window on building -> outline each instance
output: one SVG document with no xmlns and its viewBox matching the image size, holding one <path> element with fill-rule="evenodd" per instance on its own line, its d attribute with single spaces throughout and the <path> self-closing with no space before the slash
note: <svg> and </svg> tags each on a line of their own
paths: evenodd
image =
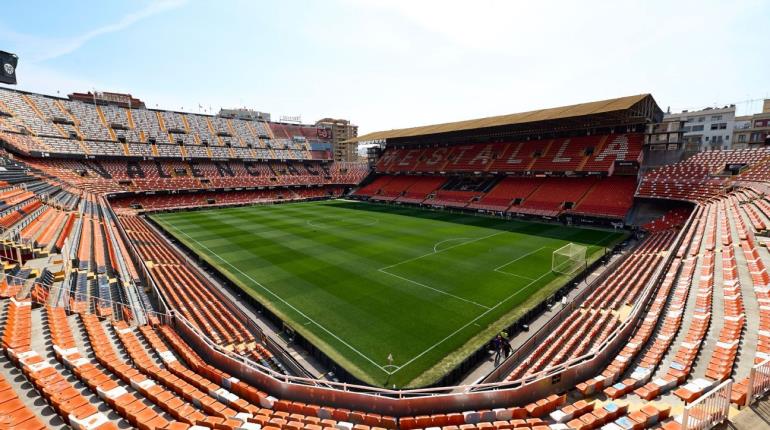
<svg viewBox="0 0 770 430">
<path fill-rule="evenodd" d="M 719 124 L 715 123 L 712 123 L 710 126 L 710 130 L 718 130 Z"/>
<path fill-rule="evenodd" d="M 705 116 L 702 116 L 698 118 L 698 122 L 704 122 L 705 120 Z"/>
<path fill-rule="evenodd" d="M 704 130 L 704 126 L 702 125 L 696 125 L 692 126 L 692 132 L 702 131 Z"/>
<path fill-rule="evenodd" d="M 711 121 L 720 121 L 722 120 L 722 116 L 720 115 L 715 115 L 711 117 Z"/>
</svg>

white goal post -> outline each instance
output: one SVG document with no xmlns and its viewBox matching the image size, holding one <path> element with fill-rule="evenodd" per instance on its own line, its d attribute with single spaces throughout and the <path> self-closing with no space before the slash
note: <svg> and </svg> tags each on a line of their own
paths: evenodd
<svg viewBox="0 0 770 430">
<path fill-rule="evenodd" d="M 586 257 L 587 247 L 583 245 L 579 245 L 574 243 L 570 243 L 553 251 L 552 258 L 552 271 L 559 274 L 574 275 L 584 269 L 586 265 Z"/>
</svg>

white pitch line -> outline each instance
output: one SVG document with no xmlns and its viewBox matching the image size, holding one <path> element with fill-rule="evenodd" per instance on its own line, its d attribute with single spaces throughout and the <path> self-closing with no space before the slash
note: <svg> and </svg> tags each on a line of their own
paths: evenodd
<svg viewBox="0 0 770 430">
<path fill-rule="evenodd" d="M 510 276 L 516 277 L 527 280 L 532 281 L 535 279 L 528 277 L 521 275 L 516 274 L 500 270 L 495 270 L 495 272 Z"/>
<path fill-rule="evenodd" d="M 443 240 L 436 243 L 433 247 L 433 253 L 435 253 L 438 251 L 437 247 L 442 244 L 448 242 L 462 240 L 471 240 L 472 238 L 459 237 L 457 238 L 452 238 Z"/>
<path fill-rule="evenodd" d="M 546 272 L 506 298 L 501 301 L 497 304 L 458 329 L 410 360 L 398 367 L 393 373 L 397 373 L 401 369 L 419 358 L 433 349 L 437 346 L 449 339 L 472 324 L 479 325 L 475 322 L 499 306 L 517 295 L 547 275 L 551 273 L 551 271 L 546 271 Z M 597 243 L 607 237 L 615 233 L 611 233 L 595 243 Z M 501 273 L 507 273 L 506 271 Z"/>
<path fill-rule="evenodd" d="M 475 318 L 466 324 L 444 338 L 407 362 L 398 367 L 398 369 L 392 373 L 394 373 L 413 362 L 439 345 L 452 337 L 472 324 L 474 324 L 481 318 L 501 305 L 517 295 L 542 278 L 551 273 L 549 270 L 539 277 L 504 299 Z"/>
<path fill-rule="evenodd" d="M 538 252 L 547 247 L 544 246 L 528 253 L 522 255 L 516 258 L 493 269 L 495 271 L 500 271 L 500 269 L 528 256 Z M 504 271 L 501 273 L 505 273 L 509 274 L 511 273 L 505 272 Z"/>
<path fill-rule="evenodd" d="M 505 233 L 509 233 L 511 231 L 505 230 L 485 236 L 474 239 L 455 245 L 450 246 L 437 251 L 430 252 L 419 256 L 404 260 L 394 264 L 378 269 L 379 270 L 386 270 L 406 263 L 414 261 L 436 254 L 444 252 L 457 247 L 476 242 Z"/>
<path fill-rule="evenodd" d="M 414 284 L 424 288 L 429 289 L 441 294 L 472 304 L 485 309 L 490 309 L 489 307 L 484 305 L 447 292 L 421 283 L 408 278 L 403 277 L 399 275 L 389 272 L 384 269 L 378 269 L 378 271 L 383 273 L 400 279 Z"/>
<path fill-rule="evenodd" d="M 381 370 L 386 373 L 392 375 L 393 373 L 387 371 L 387 370 L 351 345 L 308 316 L 288 302 L 257 281 L 223 258 L 206 246 L 190 236 L 185 232 L 180 230 L 171 224 L 167 224 L 188 238 L 207 250 L 210 253 L 234 269 L 253 282 L 253 283 L 278 299 L 303 317 L 310 321 L 337 340 Z"/>
<path fill-rule="evenodd" d="M 466 324 L 400 366 L 388 365 L 384 366 L 397 368 L 391 372 L 375 362 L 352 346 L 318 323 L 297 309 L 292 305 L 257 281 L 212 251 L 207 247 L 174 226 L 169 224 L 175 229 L 200 245 L 226 264 L 232 267 L 255 284 L 269 293 L 326 332 L 334 338 L 387 374 L 392 375 L 413 362 L 439 345 L 452 337 L 472 324 L 479 326 L 476 321 L 517 295 L 550 273 L 549 270 L 509 296 L 490 308 L 484 306 L 487 310 Z M 475 242 L 491 237 L 510 232 L 506 230 L 471 240 L 436 251 L 434 246 L 434 251 L 384 267 L 377 270 L 382 272 L 405 280 L 409 282 L 416 283 L 416 282 L 385 271 L 385 270 L 402 264 L 420 259 L 435 254 L 443 252 L 463 245 Z M 615 233 L 611 233 L 606 236 L 595 243 L 596 243 Z M 506 272 L 501 272 L 509 275 L 520 276 Z M 503 267 L 515 261 L 514 260 L 500 267 Z M 434 288 L 421 285 L 428 288 L 432 289 Z M 465 301 L 467 300 L 454 296 Z M 449 295 L 450 293 L 442 292 Z"/>
</svg>

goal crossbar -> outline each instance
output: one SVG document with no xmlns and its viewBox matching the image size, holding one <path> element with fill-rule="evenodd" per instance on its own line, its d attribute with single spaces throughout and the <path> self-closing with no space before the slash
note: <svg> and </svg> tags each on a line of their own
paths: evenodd
<svg viewBox="0 0 770 430">
<path fill-rule="evenodd" d="M 573 243 L 569 243 L 553 251 L 552 256 L 552 271 L 559 274 L 574 275 L 584 268 L 586 264 L 586 254 L 587 248 L 586 246 Z"/>
</svg>

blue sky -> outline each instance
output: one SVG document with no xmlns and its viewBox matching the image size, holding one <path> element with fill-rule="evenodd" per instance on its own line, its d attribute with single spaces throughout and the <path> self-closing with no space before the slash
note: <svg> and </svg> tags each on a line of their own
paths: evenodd
<svg viewBox="0 0 770 430">
<path fill-rule="evenodd" d="M 211 108 L 247 106 L 279 115 L 300 115 L 308 123 L 325 116 L 349 118 L 359 125 L 362 132 L 487 116 L 641 93 L 651 92 L 664 110 L 670 105 L 672 111 L 733 103 L 770 96 L 770 2 L 760 0 L 727 2 L 707 1 L 495 1 L 379 0 L 273 1 L 198 0 L 45 2 L 36 0 L 5 0 L 0 18 L 0 49 L 19 54 L 18 89 L 55 94 L 89 90 L 131 92 L 152 107 L 198 111 L 198 105 Z M 761 103 L 738 103 L 739 114 L 758 111 Z"/>
</svg>

